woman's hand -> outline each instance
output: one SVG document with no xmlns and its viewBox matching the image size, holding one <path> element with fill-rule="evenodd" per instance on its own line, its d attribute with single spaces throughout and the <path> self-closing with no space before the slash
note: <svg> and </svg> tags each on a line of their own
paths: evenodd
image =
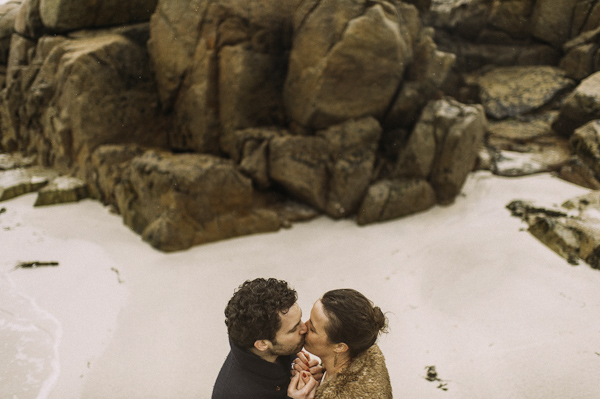
<svg viewBox="0 0 600 399">
<path fill-rule="evenodd" d="M 297 357 L 294 361 L 294 366 L 293 370 L 292 375 L 296 375 L 298 371 L 299 372 L 305 371 L 310 372 L 314 379 L 319 381 L 323 378 L 324 369 L 319 363 L 318 359 L 311 358 L 310 354 L 306 352 L 302 351 L 297 354 Z"/>
<path fill-rule="evenodd" d="M 313 378 L 311 374 L 306 371 L 298 372 L 293 376 L 290 382 L 287 393 L 288 397 L 295 399 L 314 399 L 316 391 L 316 389 L 319 385 L 317 381 Z"/>
</svg>

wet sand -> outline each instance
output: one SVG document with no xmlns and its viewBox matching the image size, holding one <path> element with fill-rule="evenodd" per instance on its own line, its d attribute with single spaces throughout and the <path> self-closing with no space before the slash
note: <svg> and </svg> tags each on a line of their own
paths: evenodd
<svg viewBox="0 0 600 399">
<path fill-rule="evenodd" d="M 515 198 L 555 204 L 589 191 L 544 174 L 523 178 L 501 178 L 482 172 L 472 175 L 455 204 L 386 223 L 362 227 L 349 220 L 334 221 L 324 217 L 280 232 L 233 239 L 171 254 L 160 253 L 147 245 L 98 202 L 90 201 L 34 209 L 35 195 L 27 195 L 0 204 L 8 210 L 0 216 L 0 304 L 0 342 L 10 342 L 0 347 L 11 361 L 0 365 L 0 398 L 19 391 L 19 398 L 84 399 L 105 398 L 209 398 L 216 375 L 228 350 L 222 310 L 235 289 L 243 280 L 271 276 L 287 280 L 298 291 L 305 316 L 319 295 L 332 288 L 351 287 L 362 292 L 388 313 L 391 331 L 380 339 L 396 398 L 600 398 L 597 377 L 600 367 L 600 272 L 583 264 L 575 268 L 538 242 L 504 206 Z M 18 261 L 59 261 L 60 266 L 11 270 Z M 439 381 L 426 381 L 426 366 L 436 366 Z M 22 356 L 13 347 L 20 344 Z"/>
</svg>

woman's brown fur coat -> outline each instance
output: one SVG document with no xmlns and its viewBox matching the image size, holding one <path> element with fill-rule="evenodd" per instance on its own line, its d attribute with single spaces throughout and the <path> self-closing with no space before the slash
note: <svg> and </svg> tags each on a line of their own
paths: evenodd
<svg viewBox="0 0 600 399">
<path fill-rule="evenodd" d="M 392 391 L 388 372 L 383 354 L 377 345 L 373 345 L 372 347 L 352 360 L 349 365 L 345 368 L 332 379 L 324 381 L 317 390 L 315 399 L 392 399 Z"/>
</svg>

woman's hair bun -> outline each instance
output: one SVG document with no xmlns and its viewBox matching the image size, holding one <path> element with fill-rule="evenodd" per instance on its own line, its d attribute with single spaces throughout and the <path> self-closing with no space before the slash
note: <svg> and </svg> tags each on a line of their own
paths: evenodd
<svg viewBox="0 0 600 399">
<path fill-rule="evenodd" d="M 377 305 L 373 309 L 373 313 L 374 321 L 375 325 L 380 333 L 387 333 L 388 331 L 388 320 L 387 318 L 382 311 Z"/>
</svg>

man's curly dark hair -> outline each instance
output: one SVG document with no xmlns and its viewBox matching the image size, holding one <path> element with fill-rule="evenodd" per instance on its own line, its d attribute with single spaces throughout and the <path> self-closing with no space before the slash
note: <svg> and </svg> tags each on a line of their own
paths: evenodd
<svg viewBox="0 0 600 399">
<path fill-rule="evenodd" d="M 225 310 L 225 322 L 230 340 L 236 345 L 243 348 L 253 347 L 255 341 L 265 339 L 275 342 L 276 333 L 281 327 L 280 312 L 285 313 L 297 302 L 297 292 L 289 287 L 287 282 L 271 278 L 267 279 L 258 278 L 251 281 L 246 281 L 238 287 Z"/>
</svg>

